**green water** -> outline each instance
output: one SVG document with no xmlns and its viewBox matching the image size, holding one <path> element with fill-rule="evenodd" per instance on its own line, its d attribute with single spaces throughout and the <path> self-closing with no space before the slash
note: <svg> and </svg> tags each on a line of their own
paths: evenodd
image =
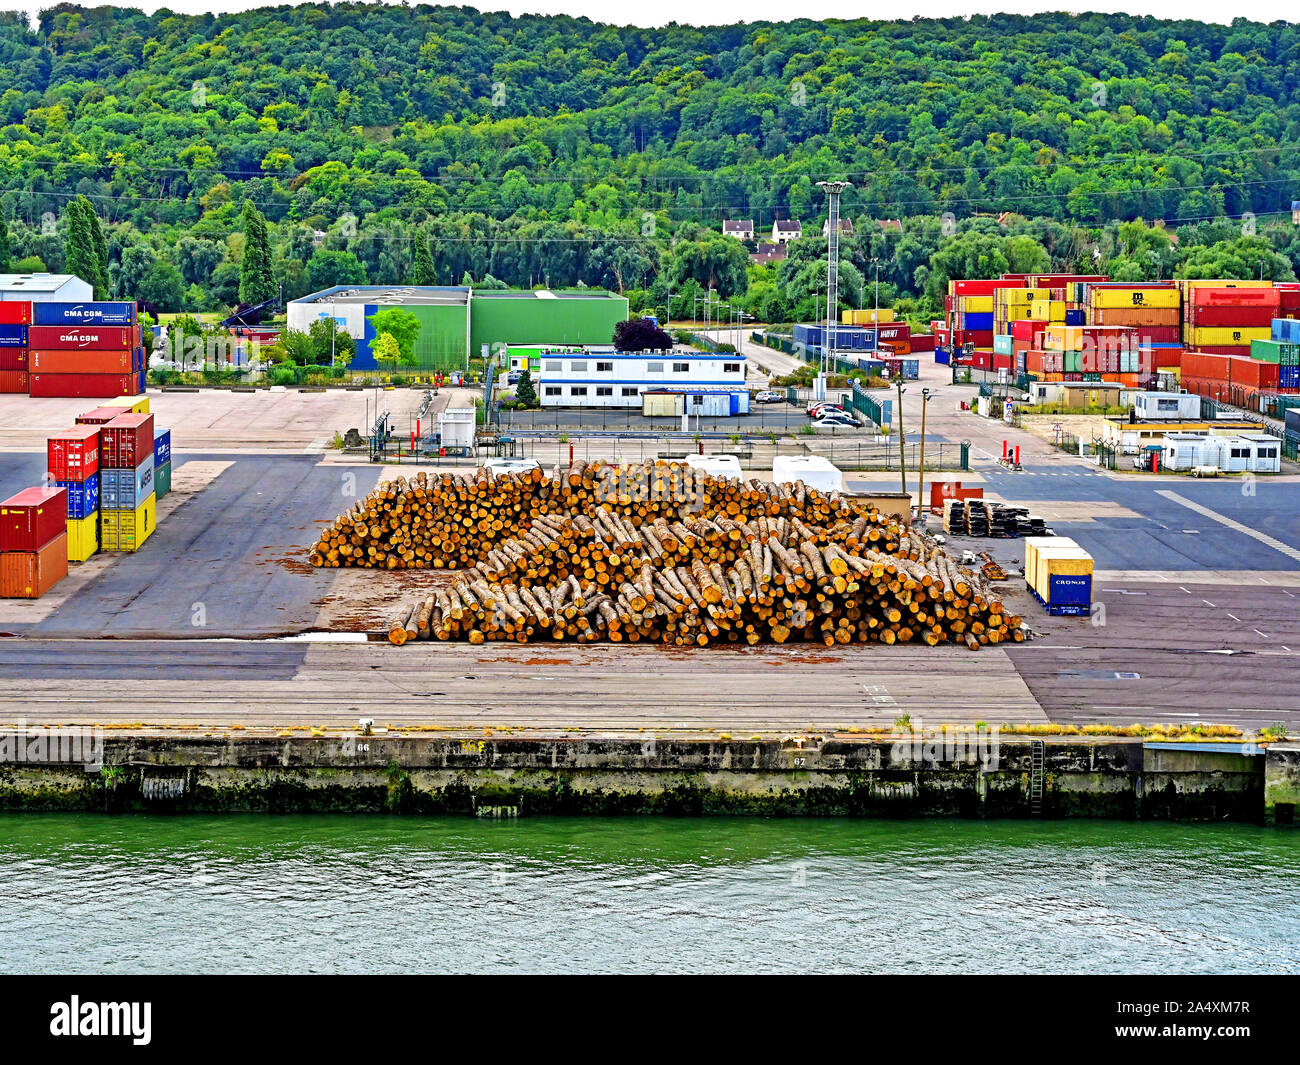
<svg viewBox="0 0 1300 1065">
<path fill-rule="evenodd" d="M 857 971 L 880 972 L 1300 972 L 1300 832 L 1247 827 L 1085 822 L 1036 823 L 946 821 L 541 819 L 514 822 L 371 817 L 131 817 L 0 814 L 0 972 L 616 972 Z"/>
</svg>

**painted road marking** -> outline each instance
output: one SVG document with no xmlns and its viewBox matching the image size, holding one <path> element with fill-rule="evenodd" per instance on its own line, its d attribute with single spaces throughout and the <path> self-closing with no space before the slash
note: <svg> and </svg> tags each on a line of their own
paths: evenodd
<svg viewBox="0 0 1300 1065">
<path fill-rule="evenodd" d="M 1204 603 L 1212 608 L 1215 608 L 1215 604 L 1206 599 L 1202 599 Z"/>
<path fill-rule="evenodd" d="M 1268 635 L 1264 633 L 1257 629 L 1252 630 L 1265 639 L 1269 639 Z"/>
<path fill-rule="evenodd" d="M 1241 619 L 1236 616 L 1228 611 L 1227 616 L 1240 623 Z"/>
<path fill-rule="evenodd" d="M 1180 590 L 1185 593 L 1187 594 L 1191 594 L 1187 588 L 1180 586 Z"/>
<path fill-rule="evenodd" d="M 1300 551 L 1268 535 L 1243 524 L 1169 490 L 1158 490 L 1156 494 L 1168 499 L 1271 547 L 1300 563 Z"/>
</svg>

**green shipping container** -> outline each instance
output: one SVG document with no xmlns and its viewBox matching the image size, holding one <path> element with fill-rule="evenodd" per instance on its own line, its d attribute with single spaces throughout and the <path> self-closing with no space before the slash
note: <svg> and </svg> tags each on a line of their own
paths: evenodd
<svg viewBox="0 0 1300 1065">
<path fill-rule="evenodd" d="M 1082 353 L 1078 351 L 1068 351 L 1064 353 L 1064 372 L 1082 372 Z"/>
<path fill-rule="evenodd" d="M 1292 344 L 1274 340 L 1256 339 L 1251 342 L 1251 358 L 1260 361 L 1288 366 L 1300 364 L 1300 345 Z"/>
<path fill-rule="evenodd" d="M 154 467 L 154 492 L 156 499 L 161 500 L 170 490 L 172 465 L 170 461 Z"/>
<path fill-rule="evenodd" d="M 1011 335 L 1007 334 L 995 334 L 993 338 L 993 349 L 995 354 L 1006 355 L 1011 355 L 1013 352 L 1013 341 Z"/>
</svg>

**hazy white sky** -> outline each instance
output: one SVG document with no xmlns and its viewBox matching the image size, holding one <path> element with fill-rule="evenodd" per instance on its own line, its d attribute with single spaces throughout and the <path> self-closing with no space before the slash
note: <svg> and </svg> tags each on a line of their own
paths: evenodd
<svg viewBox="0 0 1300 1065">
<path fill-rule="evenodd" d="M 487 0 L 469 5 L 488 10 L 505 10 L 515 14 L 529 13 L 584 15 L 596 21 L 653 26 L 669 23 L 720 24 L 759 20 L 780 21 L 795 18 L 859 18 L 894 19 L 917 17 L 946 17 L 997 12 L 1025 14 L 1064 9 L 1153 15 L 1166 18 L 1189 18 L 1225 23 L 1239 16 L 1263 22 L 1296 19 L 1296 0 L 1105 0 L 1052 3 L 1039 0 L 901 0 L 886 4 L 865 4 L 858 0 L 658 0 L 635 5 L 613 4 L 605 0 Z M 171 0 L 167 3 L 142 2 L 118 5 L 152 11 L 160 7 L 189 14 L 232 11 L 274 5 L 251 0 Z M 31 12 L 49 4 L 0 0 L 0 9 Z M 99 0 L 87 0 L 82 6 L 100 6 Z"/>
</svg>

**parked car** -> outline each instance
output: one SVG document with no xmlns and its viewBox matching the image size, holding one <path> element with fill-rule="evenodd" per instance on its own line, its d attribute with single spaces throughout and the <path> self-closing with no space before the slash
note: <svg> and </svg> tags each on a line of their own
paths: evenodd
<svg viewBox="0 0 1300 1065">
<path fill-rule="evenodd" d="M 858 424 L 853 418 L 845 414 L 825 412 L 813 419 L 812 424 L 816 426 L 847 427 L 857 428 Z"/>
<path fill-rule="evenodd" d="M 784 402 L 787 396 L 782 392 L 771 390 L 764 390 L 757 393 L 754 397 L 753 402 L 763 404 Z"/>
<path fill-rule="evenodd" d="M 826 401 L 818 401 L 809 405 L 807 412 L 810 417 L 816 416 L 819 411 L 826 410 L 830 410 L 845 413 L 844 408 L 837 404 Z"/>
<path fill-rule="evenodd" d="M 522 376 L 521 371 L 513 370 L 506 374 L 506 385 L 514 385 L 518 383 Z"/>
</svg>

